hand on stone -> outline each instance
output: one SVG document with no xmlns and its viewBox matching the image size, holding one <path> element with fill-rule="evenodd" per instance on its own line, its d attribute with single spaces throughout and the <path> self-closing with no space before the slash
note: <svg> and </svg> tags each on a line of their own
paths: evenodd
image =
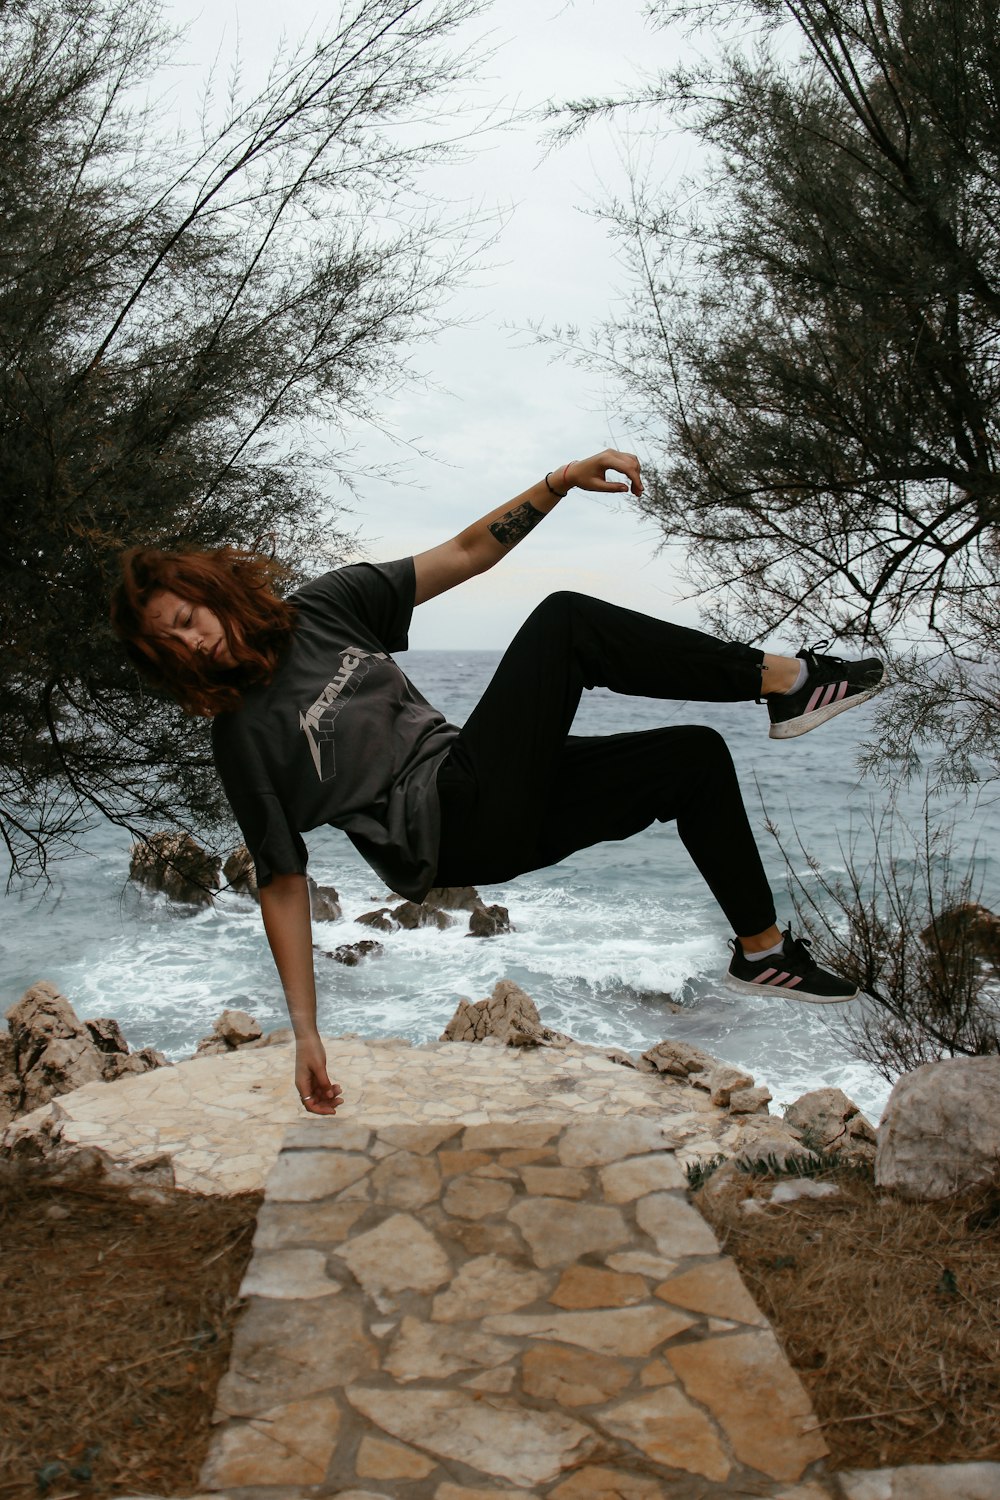
<svg viewBox="0 0 1000 1500">
<path fill-rule="evenodd" d="M 331 1082 L 327 1071 L 325 1051 L 318 1036 L 312 1039 L 297 1041 L 296 1047 L 295 1086 L 304 1108 L 310 1113 L 326 1115 L 332 1115 L 343 1101 L 343 1092 L 339 1085 Z"/>
</svg>

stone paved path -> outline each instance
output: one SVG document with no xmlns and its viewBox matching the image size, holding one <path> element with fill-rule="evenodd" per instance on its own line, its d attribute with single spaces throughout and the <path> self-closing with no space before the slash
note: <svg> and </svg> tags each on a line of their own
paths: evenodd
<svg viewBox="0 0 1000 1500">
<path fill-rule="evenodd" d="M 838 1493 L 816 1465 L 827 1451 L 806 1395 L 735 1269 L 685 1195 L 683 1177 L 662 1124 L 641 1117 L 570 1120 L 566 1116 L 509 1123 L 394 1125 L 344 1124 L 335 1137 L 319 1120 L 293 1127 L 271 1175 L 243 1291 L 251 1299 L 237 1326 L 230 1369 L 218 1391 L 218 1428 L 201 1478 L 205 1490 L 235 1497 L 329 1495 L 441 1500 L 622 1497 L 643 1500 L 754 1495 L 813 1500 Z"/>
<path fill-rule="evenodd" d="M 343 1500 L 524 1500 L 534 1495 L 574 1500 L 719 1500 L 723 1496 L 799 1500 L 1000 1500 L 1000 1465 L 985 1463 L 826 1473 L 822 1437 L 804 1391 L 735 1269 L 683 1192 L 685 1161 L 769 1144 L 783 1128 L 767 1113 L 735 1117 L 685 1080 L 636 1072 L 582 1047 L 535 1051 L 452 1042 L 421 1047 L 347 1037 L 328 1041 L 332 1072 L 344 1085 L 348 1103 L 334 1120 L 305 1120 L 293 1093 L 289 1047 L 269 1045 L 77 1090 L 9 1126 L 5 1144 L 54 1129 L 67 1145 L 96 1145 L 124 1165 L 165 1152 L 181 1188 L 224 1194 L 267 1186 L 229 1372 L 219 1390 L 218 1428 L 202 1476 L 206 1500 L 291 1500 L 337 1495 Z"/>
</svg>

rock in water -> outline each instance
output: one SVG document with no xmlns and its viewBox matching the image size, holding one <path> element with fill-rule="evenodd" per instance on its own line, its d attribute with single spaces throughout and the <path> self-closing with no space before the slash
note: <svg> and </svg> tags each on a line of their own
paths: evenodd
<svg viewBox="0 0 1000 1500">
<path fill-rule="evenodd" d="M 342 915 L 342 909 L 338 893 L 332 886 L 321 886 L 308 876 L 311 915 L 314 921 L 339 921 Z"/>
<path fill-rule="evenodd" d="M 259 893 L 254 862 L 246 845 L 241 843 L 229 856 L 222 869 L 223 878 L 235 894 L 244 894 L 259 902 Z"/>
<path fill-rule="evenodd" d="M 960 904 L 938 915 L 919 935 L 927 947 L 932 948 L 937 944 L 946 954 L 965 944 L 972 953 L 1000 968 L 1000 917 L 978 903 L 969 902 Z"/>
<path fill-rule="evenodd" d="M 407 901 L 394 908 L 391 914 L 399 926 L 408 930 L 414 930 L 421 927 L 434 926 L 442 930 L 452 925 L 452 919 L 442 910 L 424 903 L 416 903 Z"/>
<path fill-rule="evenodd" d="M 879 1127 L 875 1182 L 913 1200 L 940 1199 L 978 1185 L 1000 1182 L 1000 1114 L 996 1108 L 1000 1090 L 1000 1056 L 954 1058 L 923 1065 L 900 1078 L 893 1088 Z"/>
<path fill-rule="evenodd" d="M 511 927 L 508 909 L 500 905 L 482 906 L 472 911 L 469 921 L 469 935 L 476 937 L 491 937 L 511 931 Z"/>
<path fill-rule="evenodd" d="M 340 945 L 334 950 L 322 950 L 325 957 L 350 967 L 356 966 L 365 959 L 379 957 L 384 953 L 383 945 L 374 940 L 362 940 L 357 943 Z"/>
<path fill-rule="evenodd" d="M 463 886 L 459 887 L 434 887 L 426 893 L 422 904 L 445 910 L 466 910 L 472 912 L 483 908 L 484 904 L 477 890 L 472 886 Z"/>
<path fill-rule="evenodd" d="M 392 932 L 397 930 L 399 925 L 388 907 L 383 907 L 360 915 L 356 920 L 360 925 L 365 925 L 384 932 Z"/>
<path fill-rule="evenodd" d="M 177 901 L 197 905 L 210 905 L 218 888 L 221 860 L 202 849 L 191 836 L 185 833 L 160 832 L 150 836 L 147 841 L 132 846 L 129 878 Z"/>
</svg>

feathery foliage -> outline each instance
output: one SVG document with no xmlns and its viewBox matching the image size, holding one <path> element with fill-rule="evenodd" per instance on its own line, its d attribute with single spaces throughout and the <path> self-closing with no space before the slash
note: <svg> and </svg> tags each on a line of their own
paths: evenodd
<svg viewBox="0 0 1000 1500">
<path fill-rule="evenodd" d="M 368 419 L 405 377 L 409 348 L 440 325 L 440 299 L 462 270 L 461 237 L 419 196 L 418 171 L 450 150 L 435 101 L 474 61 L 453 51 L 452 34 L 482 0 L 352 0 L 320 36 L 279 52 L 259 93 L 244 99 L 237 80 L 225 99 L 207 98 L 197 130 L 172 135 L 147 92 L 160 87 L 176 41 L 164 28 L 156 0 L 24 0 L 0 5 L 0 772 L 0 832 L 15 872 L 37 873 L 98 814 L 136 829 L 180 821 L 206 828 L 224 816 L 204 727 L 142 691 L 106 625 L 118 550 L 134 542 L 211 548 L 227 543 L 272 548 L 290 569 L 342 548 L 331 484 L 350 482 L 349 459 L 333 449 L 347 422 Z"/>
</svg>

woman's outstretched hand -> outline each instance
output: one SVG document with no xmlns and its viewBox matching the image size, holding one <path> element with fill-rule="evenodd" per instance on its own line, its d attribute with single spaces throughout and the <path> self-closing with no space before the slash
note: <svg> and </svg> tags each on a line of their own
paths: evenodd
<svg viewBox="0 0 1000 1500">
<path fill-rule="evenodd" d="M 317 1037 L 296 1042 L 295 1086 L 304 1108 L 312 1114 L 332 1115 L 343 1101 L 343 1094 L 340 1085 L 331 1082 L 328 1075 L 325 1052 L 321 1040 Z"/>
<path fill-rule="evenodd" d="M 595 492 L 618 493 L 630 492 L 638 498 L 643 492 L 639 460 L 636 455 L 610 449 L 581 460 L 575 460 L 566 466 L 566 482 L 569 486 Z M 625 475 L 627 482 L 609 481 L 606 476 L 609 470 Z"/>
</svg>

